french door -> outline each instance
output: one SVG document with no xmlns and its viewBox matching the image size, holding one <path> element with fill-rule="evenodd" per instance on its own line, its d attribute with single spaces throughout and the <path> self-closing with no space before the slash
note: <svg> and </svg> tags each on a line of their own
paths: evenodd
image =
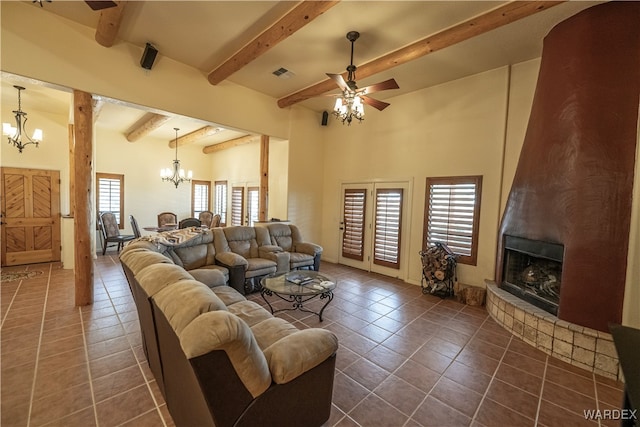
<svg viewBox="0 0 640 427">
<path fill-rule="evenodd" d="M 339 262 L 345 265 L 390 276 L 405 279 L 407 257 L 403 253 L 408 239 L 404 238 L 409 221 L 405 220 L 407 213 L 406 205 L 408 200 L 410 187 L 408 182 L 366 182 L 366 183 L 342 184 L 342 216 L 340 225 L 341 231 Z"/>
<path fill-rule="evenodd" d="M 259 199 L 259 187 L 253 186 L 235 185 L 232 187 L 231 198 L 231 226 L 244 225 L 253 226 L 256 221 L 258 221 L 259 209 L 258 205 Z"/>
</svg>

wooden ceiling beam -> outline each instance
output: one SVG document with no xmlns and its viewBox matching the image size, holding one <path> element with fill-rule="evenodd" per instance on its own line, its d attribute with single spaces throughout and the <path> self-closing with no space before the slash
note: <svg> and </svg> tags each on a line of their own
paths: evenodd
<svg viewBox="0 0 640 427">
<path fill-rule="evenodd" d="M 565 2 L 563 1 L 513 1 L 495 9 L 455 25 L 362 65 L 357 67 L 357 77 L 362 79 L 393 68 L 434 52 L 456 44 L 518 20 L 535 14 Z M 278 106 L 284 108 L 313 97 L 318 96 L 338 88 L 333 79 L 328 79 L 301 90 L 278 100 Z M 342 75 L 346 77 L 346 72 Z"/>
<path fill-rule="evenodd" d="M 95 40 L 101 45 L 105 47 L 111 47 L 114 43 L 118 33 L 124 15 L 124 11 L 127 1 L 117 1 L 117 6 L 108 8 L 101 11 L 95 34 Z"/>
<path fill-rule="evenodd" d="M 280 19 L 211 72 L 208 76 L 208 80 L 212 85 L 216 85 L 267 51 L 293 34 L 339 2 L 334 0 L 327 0 L 325 1 L 303 1 L 298 4 Z"/>
<path fill-rule="evenodd" d="M 183 146 L 195 142 L 196 140 L 204 138 L 213 135 L 222 131 L 223 129 L 219 127 L 209 126 L 204 127 L 196 130 L 177 139 L 178 146 Z M 175 148 L 175 138 L 169 142 L 169 148 Z"/>
<path fill-rule="evenodd" d="M 259 140 L 260 135 L 245 135 L 245 136 L 237 138 L 220 143 L 207 146 L 203 148 L 203 153 L 208 154 L 220 151 Z"/>
<path fill-rule="evenodd" d="M 146 116 L 144 120 L 138 122 L 134 128 L 129 131 L 126 135 L 126 139 L 130 142 L 134 142 L 141 138 L 145 136 L 165 123 L 172 117 L 159 114 L 151 113 Z"/>
</svg>

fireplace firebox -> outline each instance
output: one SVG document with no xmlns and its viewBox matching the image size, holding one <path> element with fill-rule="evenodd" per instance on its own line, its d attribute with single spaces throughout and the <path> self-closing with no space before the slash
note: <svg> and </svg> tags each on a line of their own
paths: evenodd
<svg viewBox="0 0 640 427">
<path fill-rule="evenodd" d="M 564 246 L 560 244 L 534 240 L 513 236 L 505 235 L 503 266 L 503 281 L 500 287 L 526 301 L 552 314 L 557 316 L 559 307 Z"/>
</svg>

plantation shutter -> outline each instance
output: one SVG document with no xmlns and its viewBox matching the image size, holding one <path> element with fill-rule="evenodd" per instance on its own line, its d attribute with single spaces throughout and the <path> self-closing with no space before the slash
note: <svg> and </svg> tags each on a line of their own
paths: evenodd
<svg viewBox="0 0 640 427">
<path fill-rule="evenodd" d="M 105 174 L 97 174 L 98 178 L 97 194 L 98 204 L 98 213 L 109 212 L 114 213 L 120 228 L 123 228 L 121 221 L 122 209 L 122 186 L 123 176 L 119 175 Z"/>
<path fill-rule="evenodd" d="M 474 238 L 477 233 L 479 210 L 479 194 L 481 183 L 481 177 L 474 177 L 466 178 L 448 179 L 427 178 L 428 199 L 426 233 L 426 242 L 429 247 L 437 242 L 443 242 L 455 253 L 463 257 L 472 258 L 475 264 L 476 246 Z"/>
<path fill-rule="evenodd" d="M 226 226 L 227 218 L 227 181 L 215 181 L 215 208 L 214 213 L 221 216 L 220 226 Z"/>
<path fill-rule="evenodd" d="M 202 184 L 194 183 L 193 188 L 193 217 L 198 218 L 201 212 L 209 210 L 209 184 Z"/>
<path fill-rule="evenodd" d="M 344 198 L 344 224 L 342 248 L 342 256 L 362 261 L 363 260 L 364 246 L 365 217 L 366 197 L 366 189 L 345 189 Z"/>
<path fill-rule="evenodd" d="M 244 198 L 244 187 L 232 187 L 232 199 L 231 203 L 232 207 L 231 214 L 231 226 L 238 226 L 243 225 Z"/>
<path fill-rule="evenodd" d="M 376 189 L 375 218 L 374 243 L 374 263 L 380 265 L 397 269 L 400 269 L 400 240 L 402 208 L 403 189 Z"/>
<path fill-rule="evenodd" d="M 255 222 L 257 222 L 259 218 L 259 187 L 249 187 L 248 190 L 247 206 L 248 216 L 248 225 L 253 226 Z"/>
</svg>

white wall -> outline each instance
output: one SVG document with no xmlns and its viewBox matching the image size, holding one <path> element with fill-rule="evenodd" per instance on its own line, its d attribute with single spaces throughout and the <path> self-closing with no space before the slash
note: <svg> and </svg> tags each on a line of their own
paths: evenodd
<svg viewBox="0 0 640 427">
<path fill-rule="evenodd" d="M 323 244 L 326 258 L 336 260 L 339 254 L 339 224 L 341 212 L 341 183 L 349 181 L 386 180 L 409 180 L 413 182 L 413 198 L 410 202 L 409 251 L 402 256 L 408 263 L 408 282 L 419 283 L 421 276 L 420 252 L 422 245 L 426 177 L 434 176 L 483 175 L 478 258 L 477 266 L 459 265 L 458 271 L 461 282 L 481 286 L 485 278 L 494 276 L 496 237 L 499 215 L 498 210 L 501 186 L 501 177 L 508 89 L 508 68 L 502 68 L 390 99 L 391 106 L 381 112 L 369 108 L 364 123 L 347 126 L 332 121 L 324 141 L 324 155 Z"/>
</svg>

